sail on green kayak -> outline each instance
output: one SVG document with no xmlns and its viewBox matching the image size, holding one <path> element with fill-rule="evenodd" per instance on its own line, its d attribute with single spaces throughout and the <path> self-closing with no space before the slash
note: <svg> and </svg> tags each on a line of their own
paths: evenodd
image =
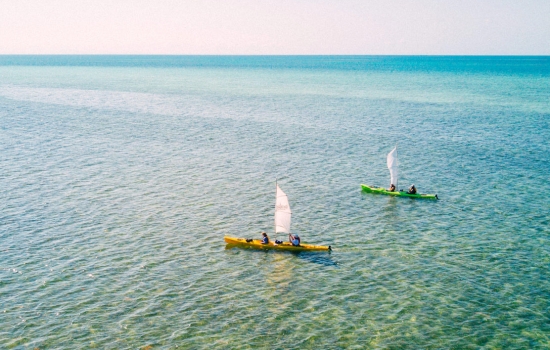
<svg viewBox="0 0 550 350">
<path fill-rule="evenodd" d="M 391 178 L 390 183 L 391 185 L 389 190 L 384 188 L 365 185 L 363 183 L 361 186 L 363 191 L 370 193 L 375 193 L 403 197 L 417 198 L 438 199 L 437 194 L 422 194 L 416 193 L 416 189 L 414 185 L 412 185 L 410 191 L 414 193 L 410 193 L 403 191 L 398 191 L 398 168 L 397 145 L 387 156 L 387 166 L 390 172 L 390 176 Z"/>
</svg>

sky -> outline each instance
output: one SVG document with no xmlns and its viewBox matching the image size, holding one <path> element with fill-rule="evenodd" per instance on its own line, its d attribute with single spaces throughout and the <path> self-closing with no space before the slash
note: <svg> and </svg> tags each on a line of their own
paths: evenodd
<svg viewBox="0 0 550 350">
<path fill-rule="evenodd" d="M 0 0 L 0 54 L 173 54 L 236 55 L 468 55 L 550 55 L 550 0 L 284 0 Z"/>
</svg>

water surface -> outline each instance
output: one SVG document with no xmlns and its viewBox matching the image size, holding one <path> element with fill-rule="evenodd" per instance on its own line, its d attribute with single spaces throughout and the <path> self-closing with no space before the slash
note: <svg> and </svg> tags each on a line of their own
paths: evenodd
<svg viewBox="0 0 550 350">
<path fill-rule="evenodd" d="M 290 348 L 313 349 L 415 348 L 550 348 L 550 239 L 549 218 L 550 57 L 372 57 L 28 56 L 0 56 L 0 348 L 16 349 L 161 348 Z M 335 246 L 332 254 L 268 252 L 225 248 L 223 234 L 257 238 L 261 230 L 272 232 L 276 180 L 289 197 L 293 212 L 293 228 L 306 242 Z M 384 156 L 398 144 L 402 189 L 414 183 L 421 192 L 439 194 L 439 202 L 361 194 L 360 183 L 390 186 Z"/>
</svg>

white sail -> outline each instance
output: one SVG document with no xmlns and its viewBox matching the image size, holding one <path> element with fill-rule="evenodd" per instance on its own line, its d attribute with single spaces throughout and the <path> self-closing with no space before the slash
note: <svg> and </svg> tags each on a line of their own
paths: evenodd
<svg viewBox="0 0 550 350">
<path fill-rule="evenodd" d="M 398 170 L 397 149 L 397 145 L 387 156 L 387 164 L 388 168 L 390 171 L 391 180 L 391 184 L 395 185 L 396 189 L 398 186 Z"/>
<path fill-rule="evenodd" d="M 289 204 L 287 195 L 276 185 L 276 195 L 275 218 L 275 232 L 277 233 L 279 232 L 290 233 L 291 215 L 291 210 Z"/>
</svg>

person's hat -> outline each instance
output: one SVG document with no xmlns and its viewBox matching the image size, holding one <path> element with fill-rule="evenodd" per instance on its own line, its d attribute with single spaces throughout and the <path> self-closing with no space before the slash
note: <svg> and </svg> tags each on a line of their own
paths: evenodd
<svg viewBox="0 0 550 350">
<path fill-rule="evenodd" d="M 299 237 L 299 235 L 297 234 L 292 235 L 295 237 Z"/>
</svg>

